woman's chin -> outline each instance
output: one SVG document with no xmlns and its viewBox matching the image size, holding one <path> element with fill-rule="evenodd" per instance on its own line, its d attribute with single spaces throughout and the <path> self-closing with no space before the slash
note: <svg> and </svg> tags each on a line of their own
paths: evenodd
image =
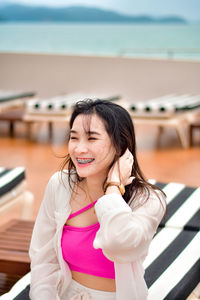
<svg viewBox="0 0 200 300">
<path fill-rule="evenodd" d="M 79 177 L 84 178 L 88 177 L 89 173 L 88 175 L 88 172 L 85 172 L 87 171 L 79 168 L 76 168 L 76 171 Z"/>
</svg>

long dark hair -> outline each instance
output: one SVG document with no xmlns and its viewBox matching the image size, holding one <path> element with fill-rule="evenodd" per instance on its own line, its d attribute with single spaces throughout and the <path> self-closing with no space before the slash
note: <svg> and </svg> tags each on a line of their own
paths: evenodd
<svg viewBox="0 0 200 300">
<path fill-rule="evenodd" d="M 134 160 L 131 176 L 134 176 L 135 178 L 132 183 L 126 187 L 126 191 L 123 197 L 126 202 L 130 205 L 134 205 L 134 199 L 142 198 L 139 205 L 141 205 L 149 198 L 150 190 L 154 191 L 159 190 L 157 187 L 149 183 L 145 178 L 139 166 L 136 154 L 136 144 L 135 133 L 133 123 L 128 111 L 121 106 L 109 101 L 99 99 L 94 101 L 90 99 L 85 99 L 87 100 L 77 102 L 75 106 L 72 113 L 69 125 L 70 129 L 72 128 L 74 121 L 79 114 L 86 115 L 90 116 L 94 114 L 101 118 L 104 124 L 106 130 L 116 150 L 116 155 L 114 161 L 117 161 L 118 158 L 124 154 L 127 148 L 133 154 Z M 80 178 L 77 173 L 74 181 L 72 179 L 76 169 L 68 153 L 62 164 L 61 169 L 63 172 L 67 165 L 68 171 L 68 178 L 70 186 L 72 182 L 77 183 L 84 179 Z M 143 198 L 138 196 L 143 195 Z"/>
</svg>

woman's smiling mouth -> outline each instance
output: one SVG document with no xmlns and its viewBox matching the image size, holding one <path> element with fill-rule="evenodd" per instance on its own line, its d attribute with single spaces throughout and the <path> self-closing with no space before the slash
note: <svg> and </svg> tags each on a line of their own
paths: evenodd
<svg viewBox="0 0 200 300">
<path fill-rule="evenodd" d="M 93 158 L 76 158 L 76 160 L 79 166 L 83 167 L 86 166 L 90 165 L 94 160 Z"/>
</svg>

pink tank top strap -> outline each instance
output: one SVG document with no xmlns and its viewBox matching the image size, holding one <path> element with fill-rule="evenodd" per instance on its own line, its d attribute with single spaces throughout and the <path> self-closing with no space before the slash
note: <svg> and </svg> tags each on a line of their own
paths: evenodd
<svg viewBox="0 0 200 300">
<path fill-rule="evenodd" d="M 68 220 L 84 212 L 95 205 L 97 201 L 96 199 L 95 201 L 86 206 L 74 213 L 70 214 L 70 217 L 69 215 Z"/>
</svg>

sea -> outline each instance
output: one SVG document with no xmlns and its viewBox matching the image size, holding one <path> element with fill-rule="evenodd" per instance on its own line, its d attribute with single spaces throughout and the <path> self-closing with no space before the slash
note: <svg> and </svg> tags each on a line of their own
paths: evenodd
<svg viewBox="0 0 200 300">
<path fill-rule="evenodd" d="M 113 56 L 168 59 L 168 58 L 180 60 L 200 60 L 200 24 L 147 24 L 124 24 L 84 23 L 18 23 L 10 23 L 0 22 L 0 52 L 34 53 L 78 55 L 85 56 Z"/>
</svg>

